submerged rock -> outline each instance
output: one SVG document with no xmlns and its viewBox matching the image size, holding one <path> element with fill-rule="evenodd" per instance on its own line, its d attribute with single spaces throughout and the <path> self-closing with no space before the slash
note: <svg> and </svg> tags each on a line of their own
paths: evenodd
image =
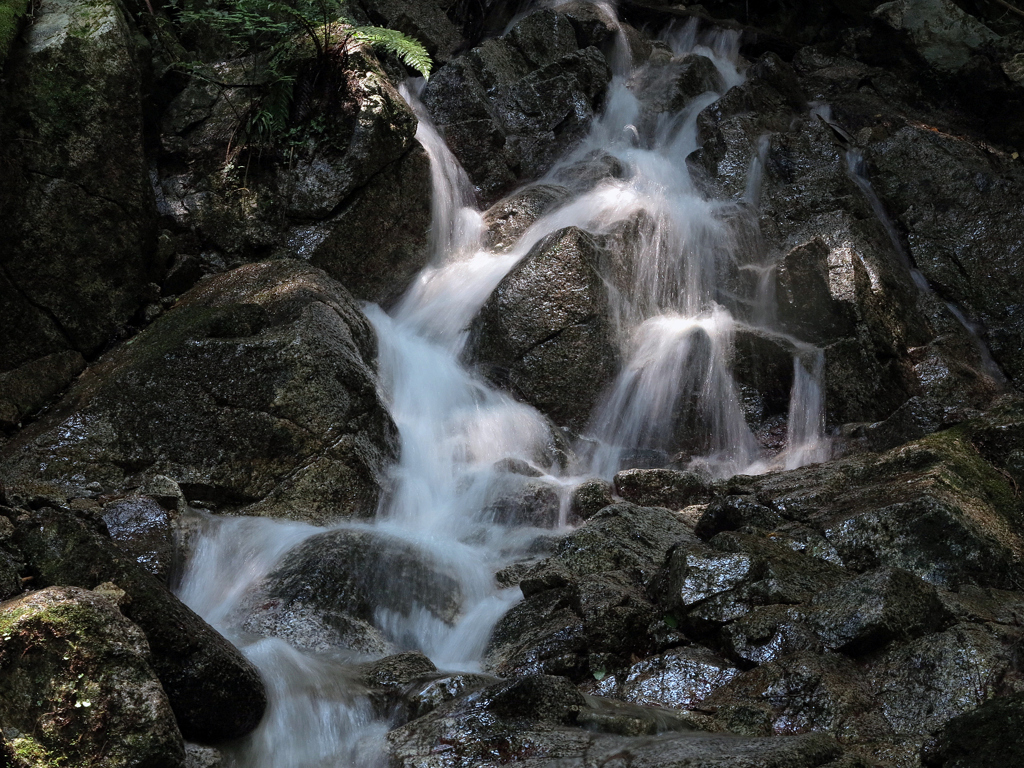
<svg viewBox="0 0 1024 768">
<path fill-rule="evenodd" d="M 121 615 L 115 603 L 91 591 L 74 587 L 49 587 L 0 604 L 0 727 L 18 760 L 14 765 L 102 765 L 114 768 L 184 768 L 185 747 L 170 705 L 151 664 L 150 649 L 141 630 Z"/>
<path fill-rule="evenodd" d="M 53 411 L 0 451 L 0 475 L 10 486 L 39 479 L 75 486 L 97 481 L 108 490 L 132 488 L 162 474 L 176 481 L 187 498 L 245 511 L 319 521 L 346 516 L 366 516 L 375 510 L 380 489 L 378 477 L 395 454 L 395 427 L 380 401 L 375 382 L 376 337 L 347 291 L 321 271 L 291 260 L 248 265 L 201 283 L 149 328 L 91 368 Z"/>
<path fill-rule="evenodd" d="M 241 607 L 243 627 L 260 634 L 282 637 L 305 649 L 323 651 L 338 647 L 368 653 L 385 653 L 404 640 L 400 633 L 400 620 L 420 611 L 437 622 L 452 623 L 462 602 L 459 585 L 437 558 L 408 542 L 375 530 L 342 528 L 312 536 L 287 554 L 276 568 L 255 589 Z"/>
</svg>

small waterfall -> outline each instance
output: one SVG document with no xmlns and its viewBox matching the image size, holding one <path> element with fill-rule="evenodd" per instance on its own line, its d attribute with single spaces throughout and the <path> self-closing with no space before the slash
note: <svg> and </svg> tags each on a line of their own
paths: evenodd
<svg viewBox="0 0 1024 768">
<path fill-rule="evenodd" d="M 430 156 L 434 189 L 430 262 L 390 313 L 372 304 L 364 309 L 378 336 L 381 389 L 399 432 L 401 451 L 374 522 L 340 523 L 332 529 L 382 537 L 418 554 L 441 575 L 413 590 L 383 579 L 389 589 L 409 592 L 404 603 L 382 594 L 373 616 L 374 627 L 397 648 L 423 650 L 441 669 L 479 670 L 491 628 L 522 594 L 496 586 L 495 571 L 526 556 L 538 535 L 567 524 L 569 479 L 551 447 L 557 438 L 544 416 L 477 377 L 459 362 L 470 323 L 503 277 L 547 235 L 572 225 L 602 236 L 632 227 L 617 270 L 605 276 L 619 328 L 625 364 L 593 415 L 590 436 L 596 444 L 589 471 L 610 477 L 631 450 L 675 454 L 718 475 L 796 465 L 825 458 L 821 352 L 800 347 L 790 402 L 789 449 L 772 464 L 764 457 L 746 421 L 733 372 L 736 335 L 770 318 L 769 265 L 738 263 L 737 206 L 756 207 L 767 141 L 752 160 L 745 202 L 708 200 L 692 179 L 685 159 L 699 148 L 698 113 L 744 79 L 736 33 L 699 34 L 693 22 L 664 39 L 674 55 L 696 53 L 711 59 L 718 74 L 717 88 L 695 97 L 680 111 L 652 116 L 620 33 L 605 108 L 585 140 L 540 181 L 559 185 L 563 172 L 598 153 L 616 158 L 628 172 L 572 192 L 567 202 L 536 220 L 507 254 L 483 249 L 483 221 L 470 182 L 417 101 L 417 82 L 402 90 L 420 120 L 417 138 Z M 353 650 L 306 652 L 279 638 L 255 637 L 243 629 L 239 612 L 245 600 L 290 550 L 326 529 L 268 519 L 203 517 L 179 592 L 183 600 L 237 644 L 261 670 L 269 688 L 270 710 L 255 733 L 225 751 L 231 768 L 316 768 L 339 765 L 372 768 L 384 765 L 383 738 L 389 723 L 375 716 L 350 667 L 365 657 Z M 514 476 L 508 464 L 525 465 L 562 500 L 554 517 L 543 522 L 504 518 L 494 511 Z M 721 301 L 721 273 L 744 267 L 762 272 L 751 318 L 738 318 Z M 426 608 L 431 595 L 458 602 L 457 616 L 448 622 Z"/>
</svg>

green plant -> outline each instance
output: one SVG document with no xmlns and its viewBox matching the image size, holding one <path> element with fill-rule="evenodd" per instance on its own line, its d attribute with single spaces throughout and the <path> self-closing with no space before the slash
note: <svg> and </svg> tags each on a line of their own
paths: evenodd
<svg viewBox="0 0 1024 768">
<path fill-rule="evenodd" d="M 208 29 L 250 62 L 244 82 L 230 83 L 220 81 L 207 66 L 196 62 L 182 64 L 194 74 L 223 87 L 249 90 L 248 106 L 239 113 L 239 129 L 234 146 L 270 146 L 319 114 L 335 112 L 346 91 L 345 69 L 350 45 L 365 44 L 392 54 L 425 77 L 429 77 L 431 66 L 429 54 L 421 43 L 395 30 L 379 27 L 356 25 L 344 12 L 344 0 L 230 0 L 226 3 L 214 1 L 207 5 L 188 8 L 180 12 L 179 23 Z"/>
</svg>

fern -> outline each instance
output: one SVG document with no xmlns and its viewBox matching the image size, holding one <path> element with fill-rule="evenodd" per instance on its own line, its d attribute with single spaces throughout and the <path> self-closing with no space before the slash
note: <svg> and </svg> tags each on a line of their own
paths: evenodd
<svg viewBox="0 0 1024 768">
<path fill-rule="evenodd" d="M 425 78 L 429 78 L 432 67 L 432 63 L 428 52 L 420 42 L 396 30 L 386 28 L 369 26 L 359 26 L 346 30 L 351 39 L 377 47 L 396 55 L 403 63 L 419 72 Z"/>
</svg>

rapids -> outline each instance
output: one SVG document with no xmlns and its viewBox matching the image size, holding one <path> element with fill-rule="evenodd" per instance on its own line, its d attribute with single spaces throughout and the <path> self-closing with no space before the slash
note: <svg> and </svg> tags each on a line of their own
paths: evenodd
<svg viewBox="0 0 1024 768">
<path fill-rule="evenodd" d="M 828 458 L 821 379 L 823 353 L 772 328 L 772 294 L 762 287 L 725 307 L 719 277 L 729 267 L 764 275 L 773 267 L 760 252 L 742 246 L 741 229 L 755 219 L 762 159 L 753 156 L 743 200 L 708 200 L 691 174 L 686 158 L 699 147 L 697 114 L 744 78 L 736 33 L 699 33 L 692 24 L 664 38 L 674 54 L 696 52 L 711 58 L 720 76 L 720 88 L 697 97 L 677 113 L 652 117 L 645 107 L 645 69 L 631 65 L 625 39 L 617 40 L 605 109 L 584 141 L 539 181 L 558 184 L 562 171 L 599 155 L 614 157 L 628 172 L 573 193 L 566 203 L 535 221 L 509 253 L 495 254 L 482 249 L 483 221 L 470 183 L 416 99 L 417 82 L 402 92 L 420 117 L 417 137 L 430 157 L 433 175 L 432 261 L 390 313 L 373 304 L 364 308 L 378 335 L 380 382 L 401 439 L 401 458 L 388 477 L 387 491 L 373 523 L 339 523 L 337 527 L 380 530 L 411 545 L 457 584 L 462 606 L 451 625 L 422 610 L 376 612 L 376 626 L 397 648 L 422 650 L 442 669 L 479 670 L 492 626 L 519 597 L 519 589 L 499 590 L 493 574 L 508 564 L 528 557 L 530 543 L 545 531 L 501 523 L 490 510 L 502 484 L 494 463 L 512 459 L 527 463 L 565 499 L 574 483 L 595 475 L 611 479 L 624 458 L 641 451 L 670 451 L 680 429 L 689 430 L 690 466 L 716 476 L 794 467 Z M 625 364 L 603 397 L 575 453 L 582 458 L 565 466 L 553 448 L 552 426 L 541 414 L 479 378 L 460 361 L 470 323 L 501 279 L 544 237 L 569 225 L 603 235 L 632 220 L 643 220 L 642 236 L 629 246 L 628 268 L 606 278 Z M 376 716 L 352 675 L 351 664 L 365 659 L 352 651 L 313 655 L 280 639 L 254 636 L 242 629 L 242 600 L 294 546 L 324 529 L 303 524 L 258 518 L 218 518 L 200 517 L 191 555 L 178 591 L 183 600 L 240 647 L 260 669 L 268 686 L 271 708 L 258 731 L 224 753 L 234 768 L 304 768 L 383 765 L 383 738 L 390 724 Z M 750 330 L 783 340 L 795 350 L 787 449 L 775 456 L 766 455 L 748 426 L 731 368 L 735 334 Z M 564 502 L 559 526 L 567 525 Z"/>
</svg>

